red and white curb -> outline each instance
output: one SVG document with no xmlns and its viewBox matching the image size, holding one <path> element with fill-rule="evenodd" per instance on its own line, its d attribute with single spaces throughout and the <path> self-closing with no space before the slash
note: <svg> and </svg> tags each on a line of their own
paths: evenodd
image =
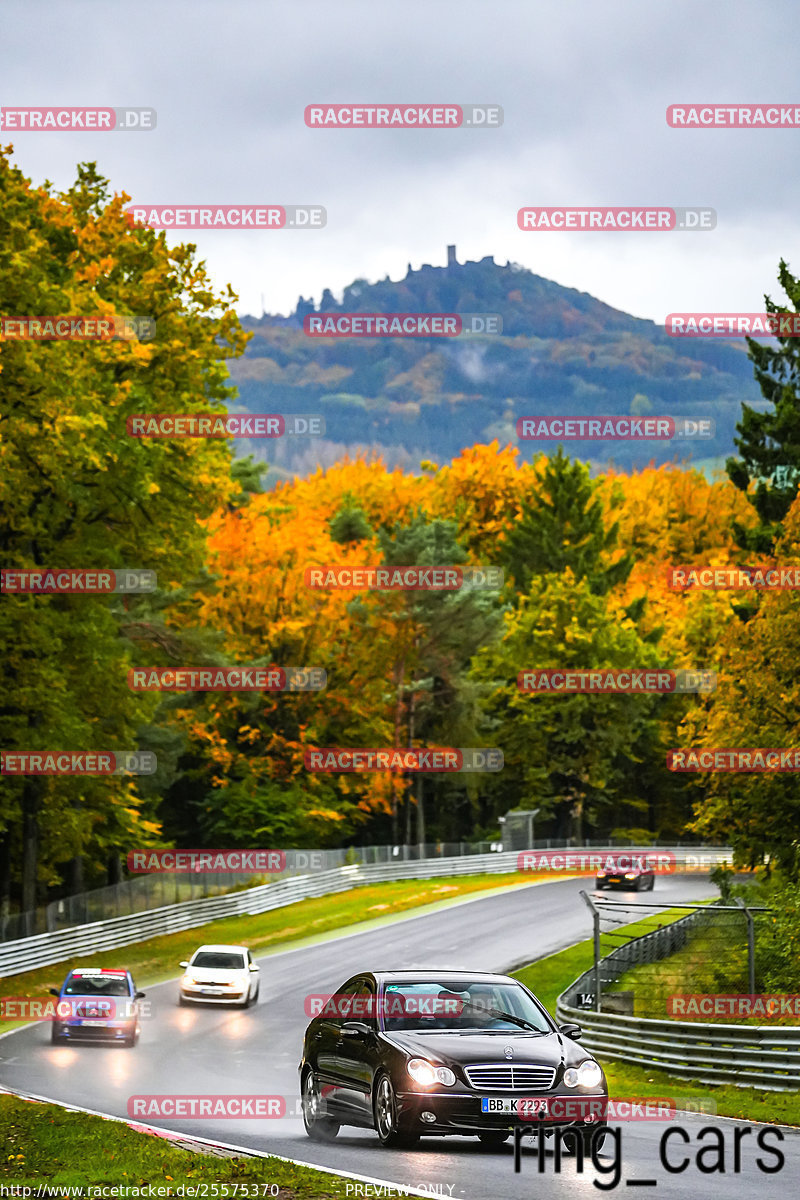
<svg viewBox="0 0 800 1200">
<path fill-rule="evenodd" d="M 220 1157 L 272 1158 L 333 1176 L 343 1180 L 353 1180 L 378 1186 L 385 1195 L 391 1195 L 400 1188 L 398 1184 L 353 1172 L 344 1172 L 316 1164 L 200 1136 L 184 1134 L 79 1106 L 0 1086 L 0 1094 L 9 1094 L 28 1102 L 50 1104 L 68 1111 L 79 1112 L 126 1125 L 135 1131 L 167 1140 L 189 1151 L 215 1153 Z M 402 1184 L 402 1194 L 431 1200 L 432 1190 L 421 1190 Z"/>
</svg>

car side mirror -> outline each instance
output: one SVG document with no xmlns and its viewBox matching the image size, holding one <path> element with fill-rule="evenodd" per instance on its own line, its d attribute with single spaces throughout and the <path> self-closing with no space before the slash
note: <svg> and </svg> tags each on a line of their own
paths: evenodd
<svg viewBox="0 0 800 1200">
<path fill-rule="evenodd" d="M 182 961 L 178 964 L 183 968 L 188 968 L 189 966 L 189 962 L 187 961 Z"/>
<path fill-rule="evenodd" d="M 371 1027 L 364 1022 L 355 1020 L 349 1020 L 344 1022 L 341 1028 L 341 1035 L 344 1037 L 359 1037 L 367 1035 L 371 1032 Z"/>
<path fill-rule="evenodd" d="M 55 997 L 60 997 L 60 991 L 57 989 L 52 987 L 48 989 L 50 995 L 57 996 Z"/>
<path fill-rule="evenodd" d="M 145 997 L 146 993 L 143 991 L 137 991 L 133 994 L 135 999 L 140 999 Z"/>
<path fill-rule="evenodd" d="M 256 964 L 252 964 L 251 962 L 249 969 L 252 972 L 260 972 L 260 967 Z"/>
<path fill-rule="evenodd" d="M 582 1027 L 576 1023 L 567 1023 L 559 1026 L 559 1031 L 562 1035 L 570 1038 L 571 1040 L 578 1041 L 582 1038 Z"/>
</svg>

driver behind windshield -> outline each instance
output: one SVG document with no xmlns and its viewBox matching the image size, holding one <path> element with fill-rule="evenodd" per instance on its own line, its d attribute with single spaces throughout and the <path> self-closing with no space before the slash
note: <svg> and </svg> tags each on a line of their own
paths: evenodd
<svg viewBox="0 0 800 1200">
<path fill-rule="evenodd" d="M 415 1030 L 420 1032 L 440 1030 L 461 1031 L 531 1029 L 537 1032 L 549 1032 L 545 1019 L 527 995 L 519 988 L 512 985 L 501 988 L 477 984 L 460 991 L 446 985 L 402 983 L 386 986 L 384 998 L 384 1027 L 387 1032 Z"/>
</svg>

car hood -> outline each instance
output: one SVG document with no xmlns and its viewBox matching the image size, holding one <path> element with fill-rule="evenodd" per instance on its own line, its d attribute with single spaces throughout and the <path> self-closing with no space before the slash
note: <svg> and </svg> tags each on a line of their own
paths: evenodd
<svg viewBox="0 0 800 1200">
<path fill-rule="evenodd" d="M 576 1063 L 590 1056 L 585 1050 L 554 1033 L 546 1035 L 529 1035 L 520 1030 L 486 1034 L 479 1032 L 454 1033 L 413 1031 L 385 1033 L 383 1037 L 410 1056 L 418 1056 L 446 1064 L 466 1065 L 489 1062 L 554 1066 Z M 506 1057 L 506 1047 L 511 1047 L 513 1054 L 510 1059 Z"/>
</svg>

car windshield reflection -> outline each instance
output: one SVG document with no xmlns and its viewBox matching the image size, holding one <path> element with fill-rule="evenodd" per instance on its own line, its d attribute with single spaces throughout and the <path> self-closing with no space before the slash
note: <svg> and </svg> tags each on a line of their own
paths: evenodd
<svg viewBox="0 0 800 1200">
<path fill-rule="evenodd" d="M 62 994 L 87 997 L 96 996 L 115 996 L 120 997 L 130 995 L 127 979 L 97 976 L 69 979 Z"/>
<path fill-rule="evenodd" d="M 196 954 L 191 963 L 192 968 L 208 968 L 220 970 L 243 970 L 245 966 L 244 956 L 240 954 L 221 952 L 204 952 Z"/>
<path fill-rule="evenodd" d="M 462 981 L 455 983 L 444 978 L 438 982 L 395 981 L 386 985 L 380 1007 L 381 1026 L 385 1032 L 418 1031 L 493 1032 L 497 1031 L 545 1034 L 553 1032 L 553 1027 L 531 997 L 517 985 L 478 983 L 465 987 Z"/>
</svg>

